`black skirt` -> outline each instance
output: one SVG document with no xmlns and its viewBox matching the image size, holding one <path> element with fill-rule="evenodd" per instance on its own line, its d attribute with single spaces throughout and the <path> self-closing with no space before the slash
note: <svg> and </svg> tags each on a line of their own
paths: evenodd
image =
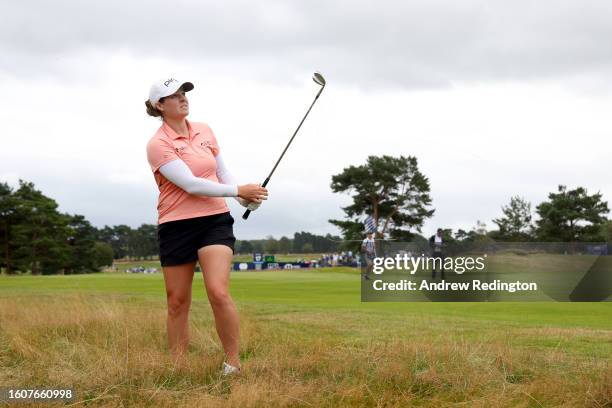
<svg viewBox="0 0 612 408">
<path fill-rule="evenodd" d="M 225 213 L 166 222 L 158 225 L 157 230 L 161 266 L 174 266 L 197 261 L 198 257 L 197 252 L 199 248 L 209 245 L 218 244 L 225 245 L 231 248 L 234 254 L 235 237 L 233 233 L 234 219 L 229 212 Z"/>
</svg>

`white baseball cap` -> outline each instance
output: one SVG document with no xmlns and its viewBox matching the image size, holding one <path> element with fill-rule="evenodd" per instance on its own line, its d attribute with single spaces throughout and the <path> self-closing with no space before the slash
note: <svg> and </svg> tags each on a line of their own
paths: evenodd
<svg viewBox="0 0 612 408">
<path fill-rule="evenodd" d="M 153 106 L 162 98 L 173 94 L 178 91 L 180 87 L 186 92 L 192 90 L 195 86 L 190 82 L 182 82 L 173 77 L 162 79 L 157 81 L 151 86 L 149 94 L 149 100 Z"/>
</svg>

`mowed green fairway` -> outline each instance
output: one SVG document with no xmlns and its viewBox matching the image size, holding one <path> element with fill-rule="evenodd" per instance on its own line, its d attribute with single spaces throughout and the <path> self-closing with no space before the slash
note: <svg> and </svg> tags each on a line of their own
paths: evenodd
<svg viewBox="0 0 612 408">
<path fill-rule="evenodd" d="M 74 386 L 81 400 L 96 406 L 409 406 L 607 406 L 612 403 L 612 303 L 499 302 L 483 303 L 360 303 L 360 272 L 349 267 L 306 271 L 233 272 L 230 289 L 241 315 L 241 335 L 244 372 L 240 377 L 222 381 L 217 373 L 223 357 L 199 272 L 194 278 L 191 329 L 190 367 L 182 371 L 174 371 L 167 358 L 165 334 L 165 293 L 162 275 L 111 273 L 70 276 L 0 276 L 0 364 L 6 368 L 0 374 L 0 385 L 27 386 Z"/>
</svg>

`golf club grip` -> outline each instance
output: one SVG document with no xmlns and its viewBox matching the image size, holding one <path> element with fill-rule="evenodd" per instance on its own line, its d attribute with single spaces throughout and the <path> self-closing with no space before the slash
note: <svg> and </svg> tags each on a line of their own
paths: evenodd
<svg viewBox="0 0 612 408">
<path fill-rule="evenodd" d="M 251 210 L 247 209 L 244 213 L 242 217 L 245 220 L 247 220 L 251 212 Z M 270 179 L 271 178 L 267 177 L 264 182 L 263 182 L 261 186 L 265 188 L 268 183 Z"/>
</svg>

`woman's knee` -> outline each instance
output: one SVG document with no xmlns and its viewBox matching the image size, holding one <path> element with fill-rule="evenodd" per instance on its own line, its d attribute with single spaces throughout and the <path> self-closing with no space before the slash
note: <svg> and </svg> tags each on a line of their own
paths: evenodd
<svg viewBox="0 0 612 408">
<path fill-rule="evenodd" d="M 232 303 L 232 300 L 227 289 L 221 287 L 217 288 L 208 288 L 208 295 L 209 301 L 213 307 L 221 307 L 226 306 Z"/>
<path fill-rule="evenodd" d="M 188 313 L 191 301 L 190 295 L 186 294 L 178 294 L 168 293 L 167 296 L 168 314 L 173 317 L 180 316 L 186 313 Z"/>
</svg>

